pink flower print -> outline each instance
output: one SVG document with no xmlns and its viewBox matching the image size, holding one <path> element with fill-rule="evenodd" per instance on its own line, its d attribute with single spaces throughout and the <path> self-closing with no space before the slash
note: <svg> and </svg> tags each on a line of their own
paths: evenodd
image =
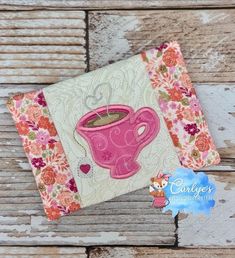
<svg viewBox="0 0 235 258">
<path fill-rule="evenodd" d="M 178 81 L 177 81 L 173 83 L 173 87 L 179 89 L 180 87 L 180 85 Z"/>
<path fill-rule="evenodd" d="M 171 102 L 173 103 L 169 103 L 171 104 L 169 105 L 171 109 L 176 109 L 177 108 L 177 104 L 175 102 Z"/>
<path fill-rule="evenodd" d="M 53 190 L 53 185 L 47 185 L 47 189 L 48 193 L 51 193 Z"/>
<path fill-rule="evenodd" d="M 195 98 L 192 98 L 190 101 L 190 106 L 193 111 L 198 112 L 201 110 L 200 103 L 199 105 L 199 100 Z"/>
<path fill-rule="evenodd" d="M 165 113 L 168 109 L 168 103 L 162 99 L 160 97 L 159 101 L 159 105 L 162 112 Z"/>
<path fill-rule="evenodd" d="M 46 101 L 42 92 L 40 93 L 39 93 L 36 99 L 36 100 L 38 103 L 40 105 L 44 107 L 47 106 Z"/>
<path fill-rule="evenodd" d="M 26 116 L 25 115 L 21 115 L 19 118 L 20 121 L 26 121 Z"/>
<path fill-rule="evenodd" d="M 175 67 L 174 66 L 169 68 L 169 72 L 172 74 L 174 74 L 175 70 Z"/>
<path fill-rule="evenodd" d="M 76 193 L 77 191 L 78 193 L 78 191 L 74 178 L 70 179 L 67 185 L 68 188 L 72 191 Z"/>
<path fill-rule="evenodd" d="M 184 127 L 185 131 L 189 133 L 189 134 L 193 136 L 201 130 L 199 128 L 198 130 L 196 123 L 192 124 L 188 124 Z"/>
<path fill-rule="evenodd" d="M 37 134 L 36 139 L 38 144 L 41 144 L 46 145 L 48 143 L 50 135 L 49 137 L 49 134 L 47 132 L 39 131 Z"/>
<path fill-rule="evenodd" d="M 19 100 L 15 102 L 16 108 L 19 108 L 21 105 L 22 104 L 22 100 Z"/>
<path fill-rule="evenodd" d="M 159 51 L 163 51 L 162 50 L 167 48 L 168 44 L 167 46 L 167 41 L 166 43 L 162 43 L 160 46 L 155 48 L 156 49 Z M 153 48 L 152 50 L 154 50 Z"/>
<path fill-rule="evenodd" d="M 186 96 L 189 97 L 193 96 L 192 95 L 192 93 L 188 88 L 180 87 L 181 92 Z"/>
<path fill-rule="evenodd" d="M 40 169 L 40 168 L 45 166 L 47 164 L 44 163 L 42 158 L 33 158 L 31 161 L 32 164 L 35 168 Z"/>
<path fill-rule="evenodd" d="M 58 203 L 54 200 L 51 201 L 51 206 L 55 208 L 56 208 L 58 204 L 56 204 Z"/>
</svg>

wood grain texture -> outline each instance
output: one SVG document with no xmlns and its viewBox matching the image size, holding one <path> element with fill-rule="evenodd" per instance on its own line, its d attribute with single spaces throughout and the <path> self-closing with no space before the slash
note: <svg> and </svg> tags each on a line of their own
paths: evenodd
<svg viewBox="0 0 235 258">
<path fill-rule="evenodd" d="M 1 247 L 0 248 L 0 258 L 11 258 L 15 257 L 20 258 L 33 258 L 31 257 L 40 258 L 70 258 L 74 257 L 79 258 L 83 258 L 87 257 L 86 250 L 85 248 L 73 247 L 21 247 L 15 247 L 3 246 Z"/>
<path fill-rule="evenodd" d="M 94 0 L 69 0 L 65 1 L 57 0 L 50 1 L 42 0 L 11 0 L 10 2 L 5 0 L 0 0 L 0 5 L 1 9 L 6 10 L 31 10 L 44 8 L 47 9 L 69 9 L 73 8 L 86 10 L 93 9 L 91 10 L 98 9 L 154 9 L 177 8 L 192 8 L 215 7 L 235 7 L 235 0 L 225 0 L 221 1 L 217 0 L 196 0 L 198 1 L 191 0 L 187 1 L 187 0 L 131 0 L 100 0 L 102 1 Z"/>
<path fill-rule="evenodd" d="M 149 196 L 148 189 L 143 189 L 117 198 L 107 202 L 83 209 L 70 216 L 64 217 L 58 221 L 52 222 L 48 222 L 43 212 L 41 201 L 37 192 L 35 184 L 27 182 L 33 186 L 33 190 L 28 190 L 24 182 L 25 189 L 15 191 L 13 182 L 5 192 L 1 189 L 0 196 L 0 203 L 1 207 L 0 214 L 0 245 L 74 245 L 79 246 L 102 245 L 174 245 L 176 240 L 175 235 L 176 228 L 174 223 L 174 219 L 168 214 L 163 214 L 158 210 L 151 208 L 151 197 Z M 34 196 L 30 197 L 26 196 L 28 191 L 33 192 Z M 15 182 L 15 185 L 20 183 Z"/>
<path fill-rule="evenodd" d="M 235 74 L 235 51 L 234 47 L 235 37 L 235 9 L 223 9 L 219 10 L 176 10 L 154 11 L 147 10 L 133 11 L 98 11 L 90 12 L 89 17 L 89 39 L 90 65 L 91 69 L 103 66 L 107 64 L 133 55 L 147 49 L 160 45 L 162 42 L 176 40 L 180 43 L 187 66 L 193 82 L 218 82 L 233 82 Z"/>
<path fill-rule="evenodd" d="M 216 188 L 216 197 L 215 195 L 216 204 L 212 211 L 210 216 L 194 216 L 190 214 L 181 214 L 179 218 L 178 225 L 178 236 L 179 246 L 184 247 L 201 247 L 205 246 L 216 247 L 220 246 L 223 247 L 235 247 L 235 198 L 234 200 L 235 192 L 235 173 L 209 173 L 210 179 L 214 181 Z"/>
<path fill-rule="evenodd" d="M 22 12 L 1 12 L 0 25 L 0 64 L 1 68 L 0 73 L 0 83 L 52 83 L 84 73 L 86 68 L 85 31 L 85 13 L 81 11 L 24 11 Z"/>
<path fill-rule="evenodd" d="M 101 247 L 97 247 L 90 250 L 89 255 L 90 258 L 107 258 L 111 257 L 116 258 L 122 257 L 129 258 L 169 258 L 167 257 L 176 258 L 180 258 L 184 257 L 191 258 L 217 258 L 221 257 L 232 258 L 235 256 L 235 249 L 168 249 L 164 249 L 153 247 Z"/>
</svg>

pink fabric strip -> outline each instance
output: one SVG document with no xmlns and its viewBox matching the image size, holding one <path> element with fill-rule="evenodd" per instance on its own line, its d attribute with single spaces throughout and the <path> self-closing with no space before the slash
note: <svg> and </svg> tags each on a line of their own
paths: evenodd
<svg viewBox="0 0 235 258">
<path fill-rule="evenodd" d="M 188 75 L 183 57 L 179 46 L 177 42 L 163 43 L 161 46 L 142 53 L 141 55 L 146 67 L 153 89 L 155 89 L 159 105 L 165 120 L 168 129 L 182 166 L 194 169 L 198 169 L 208 165 L 217 164 L 220 162 L 220 158 L 212 139 L 194 88 Z"/>
<path fill-rule="evenodd" d="M 46 214 L 49 220 L 53 220 L 57 219 L 61 216 L 66 215 L 80 208 L 80 199 L 74 178 L 71 172 L 61 143 L 55 127 L 51 117 L 42 91 L 39 91 L 17 95 L 8 100 L 7 105 L 16 124 L 16 127 L 22 140 L 23 146 L 36 180 L 37 186 L 41 196 Z"/>
</svg>

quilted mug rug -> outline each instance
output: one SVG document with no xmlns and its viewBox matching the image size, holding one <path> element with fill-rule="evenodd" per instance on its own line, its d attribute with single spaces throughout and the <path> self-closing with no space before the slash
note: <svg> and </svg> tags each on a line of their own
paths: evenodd
<svg viewBox="0 0 235 258">
<path fill-rule="evenodd" d="M 9 99 L 7 105 L 15 122 L 35 178 L 42 199 L 45 212 L 49 220 L 53 220 L 87 206 L 109 200 L 115 197 L 144 187 L 149 185 L 149 179 L 155 175 L 157 171 L 172 171 L 180 167 L 196 169 L 219 163 L 220 159 L 210 133 L 198 99 L 187 72 L 181 51 L 177 42 L 170 42 L 125 60 L 65 81 L 57 83 L 41 90 L 14 96 Z"/>
</svg>

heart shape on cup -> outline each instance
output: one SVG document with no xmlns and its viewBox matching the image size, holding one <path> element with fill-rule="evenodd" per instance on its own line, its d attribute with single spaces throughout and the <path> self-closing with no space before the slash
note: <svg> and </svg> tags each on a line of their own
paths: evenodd
<svg viewBox="0 0 235 258">
<path fill-rule="evenodd" d="M 89 164 L 81 164 L 80 166 L 80 170 L 85 174 L 86 174 L 90 171 L 91 167 Z"/>
</svg>

